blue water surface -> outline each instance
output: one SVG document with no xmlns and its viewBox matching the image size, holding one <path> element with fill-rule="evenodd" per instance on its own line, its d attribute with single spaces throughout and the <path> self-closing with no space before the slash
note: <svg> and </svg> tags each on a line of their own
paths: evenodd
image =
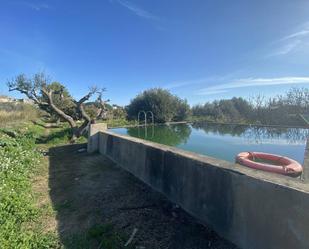
<svg viewBox="0 0 309 249">
<path fill-rule="evenodd" d="M 255 126 L 233 125 L 228 125 L 204 123 L 194 123 L 192 124 L 154 125 L 155 126 L 120 128 L 112 129 L 114 132 L 140 138 L 159 143 L 176 147 L 201 154 L 229 161 L 234 163 L 236 154 L 245 151 L 252 151 L 272 153 L 287 156 L 303 164 L 306 140 L 309 134 L 309 129 L 289 128 L 279 128 Z"/>
</svg>

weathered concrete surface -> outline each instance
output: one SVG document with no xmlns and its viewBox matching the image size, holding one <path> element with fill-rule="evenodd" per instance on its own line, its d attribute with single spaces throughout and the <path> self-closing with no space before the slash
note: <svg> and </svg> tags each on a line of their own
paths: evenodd
<svg viewBox="0 0 309 249">
<path fill-rule="evenodd" d="M 282 176 L 260 172 L 223 161 L 174 148 L 106 131 L 99 134 L 99 151 L 111 159 L 156 190 L 162 193 L 193 216 L 211 227 L 222 236 L 228 239 L 242 248 L 259 249 L 309 248 L 309 238 L 308 234 L 309 224 L 309 196 L 308 185 Z"/>
<path fill-rule="evenodd" d="M 88 131 L 88 140 L 87 151 L 88 153 L 92 153 L 98 151 L 99 141 L 99 132 L 107 130 L 107 124 L 105 123 L 97 123 L 95 124 L 91 124 Z"/>
<path fill-rule="evenodd" d="M 309 137 L 307 140 L 305 152 L 304 156 L 303 171 L 302 177 L 303 181 L 309 182 Z"/>
</svg>

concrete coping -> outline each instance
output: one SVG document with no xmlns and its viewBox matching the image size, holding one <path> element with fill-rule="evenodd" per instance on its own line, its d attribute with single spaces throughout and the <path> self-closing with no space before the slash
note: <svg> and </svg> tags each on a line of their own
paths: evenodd
<svg viewBox="0 0 309 249">
<path fill-rule="evenodd" d="M 226 170 L 232 172 L 236 174 L 242 174 L 252 178 L 278 185 L 283 186 L 281 187 L 291 188 L 302 192 L 309 193 L 309 183 L 306 183 L 300 179 L 295 179 L 288 176 L 279 175 L 272 173 L 265 172 L 242 166 L 238 164 L 219 159 L 204 155 L 165 145 L 125 135 L 118 134 L 110 130 L 100 131 L 100 132 L 131 141 L 138 143 L 143 144 L 159 149 L 190 158 L 199 162 Z M 309 138 L 308 138 L 305 153 L 305 157 L 304 164 L 309 169 Z"/>
</svg>

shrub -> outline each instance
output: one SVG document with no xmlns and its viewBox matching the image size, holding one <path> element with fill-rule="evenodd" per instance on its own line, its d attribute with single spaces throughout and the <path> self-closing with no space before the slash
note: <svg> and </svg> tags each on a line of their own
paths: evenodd
<svg viewBox="0 0 309 249">
<path fill-rule="evenodd" d="M 183 120 L 187 118 L 190 111 L 190 108 L 186 100 L 183 100 L 176 96 L 171 94 L 169 91 L 163 89 L 157 88 L 147 90 L 140 94 L 135 97 L 126 108 L 129 119 L 136 119 L 139 111 L 143 110 L 146 111 L 152 111 L 154 115 L 155 121 L 160 123 L 165 122 L 174 121 L 178 121 Z"/>
</svg>

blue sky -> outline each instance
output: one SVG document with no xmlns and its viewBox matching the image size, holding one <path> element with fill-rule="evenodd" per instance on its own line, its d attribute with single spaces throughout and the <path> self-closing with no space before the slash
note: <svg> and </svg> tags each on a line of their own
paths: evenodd
<svg viewBox="0 0 309 249">
<path fill-rule="evenodd" d="M 261 0 L 257 1 L 239 0 L 95 0 L 88 1 L 68 0 L 0 0 L 0 94 L 18 95 L 7 92 L 6 81 L 19 73 L 32 74 L 41 70 L 50 75 L 52 79 L 64 83 L 73 95 L 78 98 L 86 92 L 89 86 L 96 85 L 107 88 L 106 96 L 114 103 L 125 105 L 139 92 L 152 87 L 163 87 L 185 99 L 191 104 L 202 103 L 210 100 L 237 96 L 250 97 L 260 93 L 267 96 L 285 92 L 291 87 L 309 87 L 309 0 Z"/>
</svg>

